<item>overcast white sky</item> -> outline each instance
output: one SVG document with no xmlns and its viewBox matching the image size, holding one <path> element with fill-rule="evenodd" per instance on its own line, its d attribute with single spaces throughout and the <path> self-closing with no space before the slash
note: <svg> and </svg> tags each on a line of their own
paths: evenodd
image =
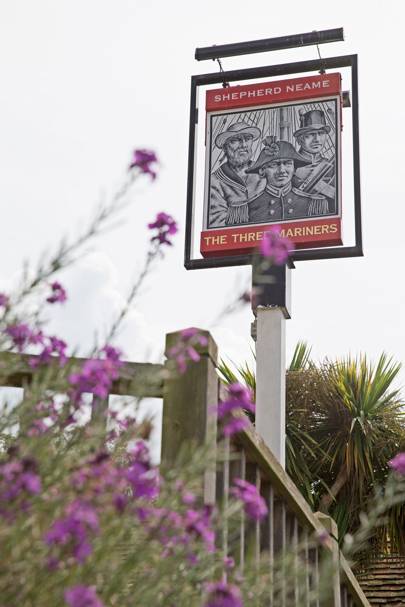
<svg viewBox="0 0 405 607">
<path fill-rule="evenodd" d="M 91 346 L 95 331 L 103 331 L 123 301 L 146 251 L 146 225 L 161 209 L 177 217 L 181 227 L 174 246 L 149 279 L 119 341 L 131 360 L 157 359 L 163 349 L 164 333 L 189 326 L 207 328 L 238 286 L 248 281 L 249 268 L 185 271 L 183 259 L 190 75 L 218 70 L 213 62 L 195 62 L 194 47 L 264 38 L 343 26 L 346 42 L 320 47 L 324 57 L 358 52 L 363 216 L 365 258 L 299 263 L 293 273 L 293 318 L 287 323 L 288 356 L 299 338 L 310 342 L 315 358 L 366 352 L 375 358 L 383 349 L 400 361 L 405 361 L 405 328 L 402 320 L 405 295 L 402 266 L 404 254 L 403 153 L 405 119 L 403 65 L 403 21 L 400 2 L 389 0 L 358 5 L 352 1 L 273 2 L 213 1 L 200 2 L 115 0 L 2 0 L 0 7 L 0 186 L 1 222 L 0 287 L 6 289 L 13 283 L 25 257 L 34 261 L 42 250 L 56 245 L 63 233 L 74 234 L 103 195 L 107 197 L 120 183 L 133 148 L 146 147 L 156 150 L 161 160 L 159 179 L 153 185 L 143 179 L 133 191 L 133 203 L 126 212 L 121 227 L 101 239 L 93 253 L 60 279 L 67 285 L 71 302 L 57 313 L 52 326 L 73 345 Z M 250 358 L 250 312 L 248 308 L 211 328 L 223 355 L 239 361 Z M 317 57 L 316 47 L 307 49 L 223 60 L 225 70 Z"/>
</svg>

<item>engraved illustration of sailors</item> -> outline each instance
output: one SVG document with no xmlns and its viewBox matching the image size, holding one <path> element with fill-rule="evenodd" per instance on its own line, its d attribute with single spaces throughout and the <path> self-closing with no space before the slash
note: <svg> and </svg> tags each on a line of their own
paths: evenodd
<svg viewBox="0 0 405 607">
<path fill-rule="evenodd" d="M 311 163 L 303 167 L 298 168 L 294 177 L 294 186 L 299 190 L 306 193 L 314 193 L 323 195 L 328 202 L 329 213 L 336 212 L 335 160 L 335 157 L 327 159 L 323 154 L 327 135 L 330 131 L 330 127 L 326 122 L 324 110 L 311 110 L 300 114 L 300 128 L 294 132 L 294 136 L 300 146 L 298 150 L 299 154 Z"/>
<path fill-rule="evenodd" d="M 258 197 L 249 203 L 249 223 L 273 222 L 296 219 L 322 215 L 328 212 L 327 202 L 322 195 L 308 193 L 297 190 L 292 184 L 292 178 L 296 169 L 309 165 L 310 161 L 298 154 L 293 145 L 286 141 L 276 141 L 275 136 L 268 136 L 263 141 L 264 147 L 255 163 L 246 172 L 250 174 L 258 174 L 266 179 L 265 189 Z"/>
<path fill-rule="evenodd" d="M 223 151 L 226 161 L 211 175 L 210 190 L 209 227 L 218 227 L 232 225 L 244 224 L 248 222 L 248 201 L 260 194 L 265 184 L 264 180 L 256 173 L 248 173 L 247 169 L 252 165 L 252 143 L 262 135 L 260 129 L 254 126 L 250 126 L 244 122 L 236 122 L 225 131 L 216 136 L 215 145 Z"/>
</svg>

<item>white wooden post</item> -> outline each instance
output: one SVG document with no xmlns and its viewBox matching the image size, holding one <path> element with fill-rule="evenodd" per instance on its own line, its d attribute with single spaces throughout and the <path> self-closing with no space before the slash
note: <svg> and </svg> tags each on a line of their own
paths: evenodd
<svg viewBox="0 0 405 607">
<path fill-rule="evenodd" d="M 257 311 L 257 328 L 256 351 L 257 364 L 256 379 L 256 429 L 283 467 L 285 467 L 285 412 L 286 408 L 285 391 L 286 358 L 285 349 L 285 325 L 286 321 L 281 307 L 270 307 L 258 306 Z"/>
<path fill-rule="evenodd" d="M 255 271 L 253 275 L 253 288 L 258 287 L 259 296 L 254 310 L 256 317 L 255 328 L 256 350 L 256 430 L 285 469 L 286 398 L 286 318 L 290 318 L 290 268 L 272 266 L 263 273 Z"/>
</svg>

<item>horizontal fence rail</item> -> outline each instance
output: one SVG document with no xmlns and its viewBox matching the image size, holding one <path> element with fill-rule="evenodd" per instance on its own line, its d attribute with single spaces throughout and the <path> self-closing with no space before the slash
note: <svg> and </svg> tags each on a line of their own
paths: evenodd
<svg viewBox="0 0 405 607">
<path fill-rule="evenodd" d="M 164 365 L 160 364 L 124 362 L 123 366 L 119 370 L 119 378 L 113 382 L 110 393 L 112 395 L 162 398 L 164 385 Z M 8 352 L 4 352 L 0 354 L 0 387 L 7 387 L 22 388 L 27 387 L 32 380 L 34 371 L 28 362 L 38 357 L 34 355 L 22 355 Z M 72 369 L 81 367 L 87 359 L 79 357 L 71 357 L 67 362 Z M 58 364 L 56 359 L 53 364 L 56 368 Z M 5 375 L 5 369 L 8 369 Z"/>
</svg>

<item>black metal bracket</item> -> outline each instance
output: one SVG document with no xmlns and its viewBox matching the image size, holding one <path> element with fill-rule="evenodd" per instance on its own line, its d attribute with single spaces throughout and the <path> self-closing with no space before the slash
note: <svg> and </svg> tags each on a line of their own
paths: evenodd
<svg viewBox="0 0 405 607">
<path fill-rule="evenodd" d="M 279 50 L 287 49 L 319 44 L 343 41 L 344 39 L 343 28 L 334 28 L 334 29 L 315 31 L 305 33 L 244 42 L 219 45 L 214 45 L 209 47 L 197 48 L 195 51 L 195 59 L 198 61 L 249 54 Z"/>
<path fill-rule="evenodd" d="M 301 250 L 294 251 L 291 255 L 291 262 L 324 259 L 333 259 L 363 256 L 361 213 L 360 166 L 359 129 L 358 98 L 358 68 L 357 55 L 344 55 L 334 57 L 246 69 L 241 69 L 224 72 L 195 75 L 191 77 L 190 116 L 186 222 L 184 266 L 188 270 L 208 268 L 227 267 L 252 264 L 252 254 L 238 255 L 226 257 L 212 257 L 200 259 L 192 259 L 192 230 L 193 208 L 195 153 L 195 141 L 197 98 L 198 87 L 221 83 L 225 80 L 231 82 L 311 72 L 316 72 L 323 68 L 328 70 L 351 67 L 351 101 L 352 123 L 353 159 L 354 226 L 355 230 L 355 246 L 335 247 Z"/>
</svg>

